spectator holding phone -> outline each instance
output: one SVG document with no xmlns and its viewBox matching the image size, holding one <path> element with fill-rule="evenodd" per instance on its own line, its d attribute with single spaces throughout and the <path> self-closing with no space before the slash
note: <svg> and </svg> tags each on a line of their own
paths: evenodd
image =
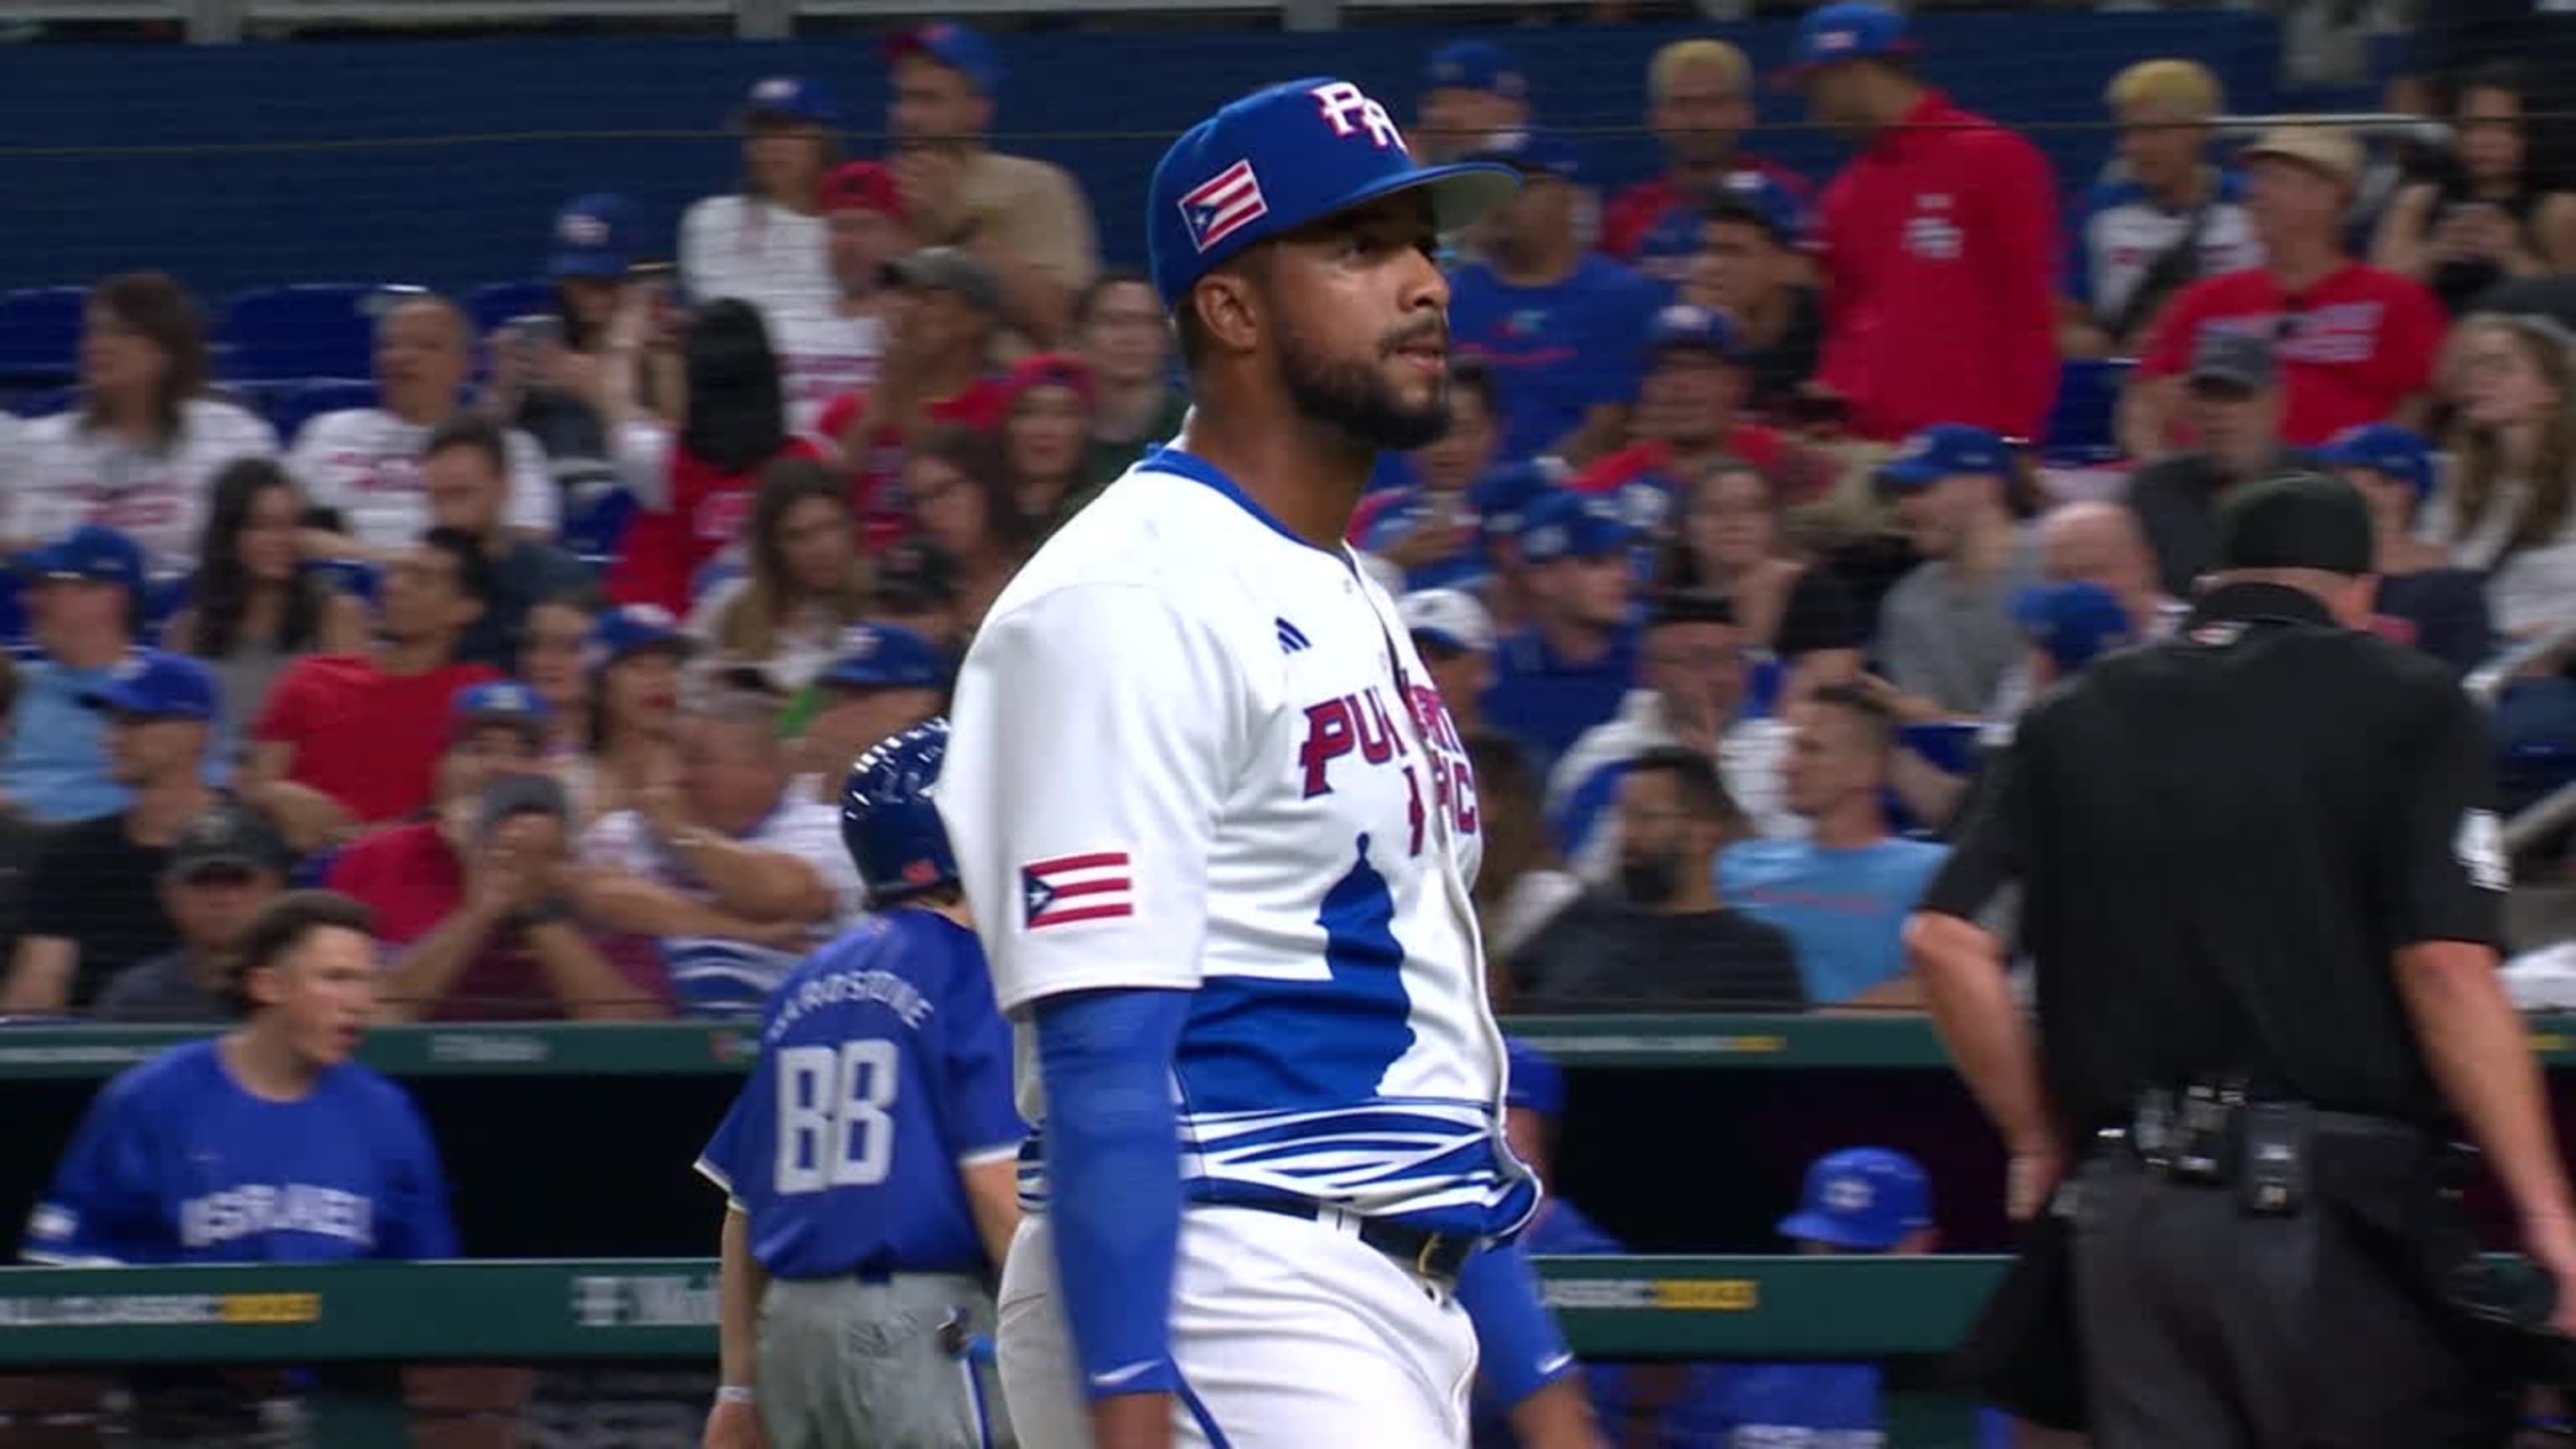
<svg viewBox="0 0 2576 1449">
<path fill-rule="evenodd" d="M 434 715 L 447 732 L 438 762 L 436 805 L 428 817 L 371 836 L 348 849 L 330 868 L 329 885 L 372 908 L 382 940 L 400 950 L 385 974 L 383 1002 L 397 1020 L 509 1020 L 556 1016 L 584 1019 L 635 1019 L 664 1016 L 667 984 L 648 952 L 622 952 L 613 958 L 592 942 L 574 916 L 569 800 L 561 784 L 545 773 L 543 707 L 524 686 L 505 682 L 466 687 Z"/>
<path fill-rule="evenodd" d="M 572 199 L 558 215 L 545 271 L 553 291 L 553 308 L 514 319 L 493 339 L 490 379 L 480 398 L 482 413 L 533 438 L 548 460 L 560 492 L 574 500 L 613 477 L 603 414 L 610 325 L 643 241 L 632 203 L 618 194 L 594 193 Z"/>
<path fill-rule="evenodd" d="M 2485 291 L 2506 280 L 2576 270 L 2576 195 L 2547 188 L 2532 172 L 2525 98 L 2532 86 L 2521 68 L 2513 62 L 2492 62 L 2468 73 L 2452 91 L 2449 161 L 2442 176 L 2401 189 L 2381 218 L 2372 244 L 2372 261 L 2382 267 L 2425 283 L 2456 314 Z"/>
</svg>

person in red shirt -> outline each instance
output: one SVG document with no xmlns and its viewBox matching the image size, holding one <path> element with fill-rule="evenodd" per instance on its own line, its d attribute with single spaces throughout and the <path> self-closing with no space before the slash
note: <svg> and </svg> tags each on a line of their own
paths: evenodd
<svg viewBox="0 0 2576 1449">
<path fill-rule="evenodd" d="M 2241 154 L 2249 181 L 2247 206 L 2265 253 L 2265 265 L 2207 278 L 2181 291 L 2167 307 L 2123 400 L 2120 440 L 2131 456 L 2148 461 L 2178 451 L 2190 441 L 2181 425 L 2181 377 L 2207 334 L 2217 331 L 2252 333 L 2273 341 L 2282 387 L 2281 437 L 2295 447 L 2319 446 L 2350 427 L 2387 421 L 2419 427 L 2448 315 L 2430 291 L 2410 278 L 2356 261 L 2348 254 L 2343 219 L 2366 164 L 2357 140 L 2339 127 L 2297 125 L 2276 128 Z"/>
<path fill-rule="evenodd" d="M 354 827 L 394 822 L 429 805 L 451 698 L 462 688 L 504 677 L 490 666 L 456 662 L 462 638 L 489 607 L 496 587 L 493 566 L 477 539 L 454 529 L 432 529 L 385 570 L 378 644 L 371 654 L 316 654 L 294 662 L 273 687 L 253 733 L 256 746 L 242 785 L 245 796 L 288 824 L 298 839 L 332 838 Z"/>
<path fill-rule="evenodd" d="M 1783 166 L 1740 149 L 1743 136 L 1754 125 L 1753 70 L 1740 48 L 1718 39 L 1694 38 L 1668 43 L 1650 61 L 1647 124 L 1666 154 L 1666 171 L 1622 191 L 1604 209 L 1599 236 L 1600 250 L 1663 281 L 1681 283 L 1699 243 L 1701 211 L 1720 195 L 1752 196 L 1763 209 L 1791 217 L 1791 236 L 1802 238 L 1816 199 L 1809 181 Z"/>
<path fill-rule="evenodd" d="M 912 524 L 901 481 L 906 441 L 935 426 L 960 426 L 980 431 L 998 430 L 1007 414 L 1011 394 L 990 372 L 990 358 L 1003 294 L 992 267 L 962 248 L 938 246 L 917 251 L 889 265 L 888 278 L 901 290 L 878 388 L 844 395 L 825 408 L 816 426 L 837 443 L 853 474 L 853 503 L 861 515 L 864 547 L 873 554 L 904 535 Z"/>
<path fill-rule="evenodd" d="M 823 458 L 825 448 L 788 430 L 781 368 L 761 313 L 746 301 L 722 297 L 697 310 L 684 344 L 685 419 L 677 431 L 654 420 L 631 416 L 617 418 L 612 446 L 641 506 L 622 537 L 606 584 L 616 603 L 655 605 L 682 616 L 717 568 L 738 567 L 752 498 L 762 470 L 778 458 Z"/>
<path fill-rule="evenodd" d="M 526 685 L 499 683 L 469 688 L 421 713 L 445 739 L 436 761 L 438 804 L 431 817 L 374 835 L 348 849 L 328 869 L 327 886 L 367 905 L 375 914 L 378 935 L 394 952 L 382 997 L 398 1020 L 509 1020 L 565 1016 L 586 1019 L 641 1019 L 668 1015 L 670 987 L 656 955 L 638 941 L 612 955 L 594 942 L 574 919 L 572 900 L 583 884 L 569 852 L 569 807 L 563 787 L 545 772 L 546 706 Z"/>
<path fill-rule="evenodd" d="M 1960 108 L 1916 77 L 1904 18 L 1871 4 L 1843 0 L 1808 13 L 1798 30 L 1796 79 L 1816 119 L 1862 148 L 1825 191 L 1817 233 L 1828 318 L 1818 380 L 1848 403 L 1853 430 L 1871 440 L 1894 441 L 1937 422 L 1964 423 L 2035 440 L 2049 415 L 2058 380 L 2054 291 L 2059 240 L 2057 185 L 2047 161 L 2027 139 Z"/>
</svg>

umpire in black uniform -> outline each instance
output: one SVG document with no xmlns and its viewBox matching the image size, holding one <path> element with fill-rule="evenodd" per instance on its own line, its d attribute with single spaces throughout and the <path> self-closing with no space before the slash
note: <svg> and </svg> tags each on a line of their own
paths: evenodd
<svg viewBox="0 0 2576 1449">
<path fill-rule="evenodd" d="M 1909 947 L 1949 1053 L 2012 1152 L 2009 1211 L 2024 1220 L 2051 1200 L 2071 1222 L 2072 1309 L 2096 1449 L 2402 1448 L 2498 1443 L 2512 1425 L 2511 1397 L 2439 1285 L 2473 1251 L 2441 1186 L 2463 1124 L 2519 1213 L 2526 1250 L 2571 1290 L 2554 1317 L 2576 1327 L 2576 1226 L 2535 1059 L 2495 972 L 2505 877 L 2480 719 L 2440 665 L 2366 632 L 2374 542 L 2363 501 L 2341 480 L 2298 474 L 2243 489 L 2221 512 L 2216 570 L 2177 637 L 2108 657 L 2028 710 L 1997 778 L 1908 928 Z M 1976 923 L 2008 883 L 2019 883 L 2020 944 L 2036 965 L 2038 1037 L 2013 1006 L 1999 942 Z"/>
</svg>

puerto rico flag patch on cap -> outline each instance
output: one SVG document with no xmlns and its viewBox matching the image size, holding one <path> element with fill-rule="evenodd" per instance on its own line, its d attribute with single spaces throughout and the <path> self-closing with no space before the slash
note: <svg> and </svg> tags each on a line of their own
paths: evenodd
<svg viewBox="0 0 2576 1449">
<path fill-rule="evenodd" d="M 1101 851 L 1030 862 L 1022 868 L 1022 896 L 1025 928 L 1032 931 L 1092 921 L 1125 918 L 1133 914 L 1132 874 L 1129 856 L 1124 851 Z"/>
<path fill-rule="evenodd" d="M 1178 203 L 1196 250 L 1202 254 L 1245 226 L 1267 214 L 1267 205 L 1250 162 L 1242 159 L 1182 196 Z"/>
</svg>

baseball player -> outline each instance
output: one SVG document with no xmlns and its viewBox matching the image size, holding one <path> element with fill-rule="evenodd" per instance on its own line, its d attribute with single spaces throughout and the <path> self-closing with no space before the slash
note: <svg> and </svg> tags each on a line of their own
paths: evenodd
<svg viewBox="0 0 2576 1449">
<path fill-rule="evenodd" d="M 1486 165 L 1417 167 L 1384 107 L 1350 83 L 1316 77 L 1268 88 L 1228 105 L 1175 142 L 1151 182 L 1151 268 L 1188 362 L 1194 407 L 1177 443 L 1151 452 L 1045 545 L 995 603 L 963 666 L 939 805 L 992 962 L 999 1003 L 1020 1022 L 1024 1222 L 1004 1270 L 999 1368 L 1021 1437 L 1035 1449 L 1462 1446 L 1477 1359 L 1535 1444 L 1598 1442 L 1515 1235 L 1539 1192 L 1501 1137 L 1505 1048 L 1488 1009 L 1470 888 L 1482 848 L 1469 757 L 1391 600 L 1341 542 L 1375 456 L 1437 437 L 1447 413 L 1447 286 L 1431 259 L 1439 235 L 1508 196 L 1514 178 Z"/>
<path fill-rule="evenodd" d="M 878 744 L 852 764 L 843 795 L 843 837 L 869 889 L 870 917 L 788 975 L 765 1007 L 758 1064 L 696 1165 L 729 1196 L 721 1240 L 720 1388 L 704 1441 L 712 1449 L 844 1449 L 989 1449 L 1015 1441 L 967 1351 L 994 1328 L 988 1270 L 999 1264 L 1018 1220 L 1013 1161 L 1025 1132 L 1011 1100 L 1009 1031 L 996 1008 L 948 843 L 928 798 L 948 745 L 947 722 L 934 719 Z"/>
</svg>

